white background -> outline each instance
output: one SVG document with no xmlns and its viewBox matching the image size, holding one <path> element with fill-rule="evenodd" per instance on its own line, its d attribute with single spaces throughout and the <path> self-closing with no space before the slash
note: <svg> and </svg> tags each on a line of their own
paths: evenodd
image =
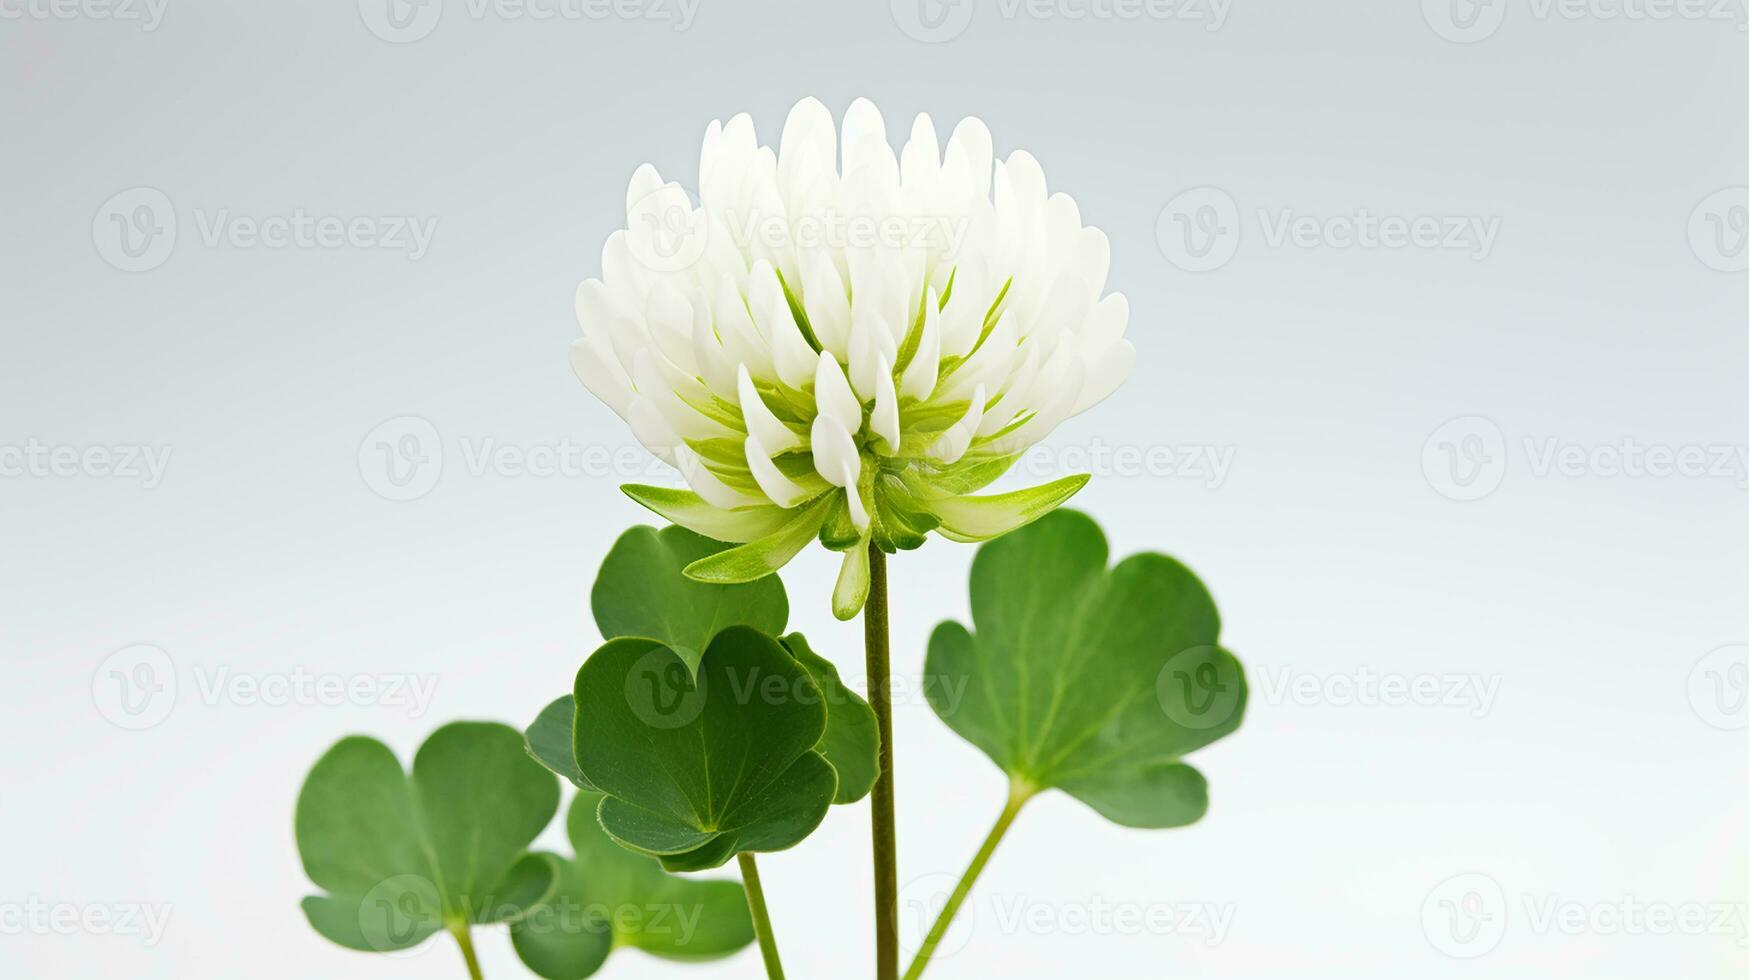
<svg viewBox="0 0 1749 980">
<path fill-rule="evenodd" d="M 1736 19 L 1602 16 L 1620 7 L 1259 1 L 1208 6 L 726 3 L 627 5 L 632 17 L 536 19 L 515 7 L 424 6 L 398 35 L 378 5 L 170 1 L 153 21 L 1 0 L 0 448 L 1 655 L 0 973 L 33 977 L 417 978 L 463 975 L 447 943 L 399 960 L 346 953 L 312 934 L 296 905 L 310 891 L 291 840 L 292 803 L 307 766 L 343 733 L 372 732 L 407 757 L 431 728 L 457 717 L 527 722 L 596 644 L 585 592 L 612 538 L 645 516 L 615 488 L 643 472 L 536 476 L 470 462 L 482 448 L 631 447 L 631 435 L 569 375 L 572 291 L 596 264 L 638 162 L 690 183 L 705 124 L 746 109 L 771 143 L 795 99 L 874 97 L 895 131 L 926 110 L 944 131 L 966 113 L 986 119 L 1002 153 L 1026 147 L 1113 242 L 1113 286 L 1130 295 L 1139 364 L 1127 388 L 1057 434 L 1043 472 L 1098 470 L 1076 503 L 1109 528 L 1116 554 L 1156 548 L 1181 557 L 1210 583 L 1254 688 L 1247 725 L 1194 759 L 1213 785 L 1209 818 L 1177 832 L 1122 831 L 1061 795 L 1036 801 L 996 857 L 932 977 L 1736 977 L 1749 972 L 1749 708 L 1748 564 L 1749 271 L 1749 128 L 1749 36 Z M 901 848 L 908 908 L 938 900 L 1001 806 L 1002 779 L 914 694 L 928 629 L 965 612 L 969 548 L 939 541 L 894 561 Z M 791 977 L 865 976 L 871 959 L 866 808 L 840 809 L 801 847 L 761 862 Z M 436 222 L 427 248 L 253 244 L 205 232 L 298 213 Z M 414 674 L 437 682 L 432 704 L 264 705 L 214 681 L 282 679 L 298 671 L 347 678 Z M 1493 225 L 1491 248 L 1341 247 L 1343 225 L 1280 239 L 1280 222 L 1360 215 Z M 859 631 L 826 611 L 835 558 L 815 549 L 786 571 L 798 627 L 860 684 Z M 18 926 L 30 904 L 168 909 L 162 938 Z M 171 454 L 160 479 L 19 464 L 29 447 L 148 447 Z M 438 449 L 413 501 L 388 500 L 377 426 L 412 417 Z M 111 656 L 140 643 L 163 650 L 153 727 L 120 728 Z M 1494 698 L 1390 705 L 1347 696 L 1362 676 L 1489 685 Z M 1622 904 L 1717 912 L 1723 929 L 1656 936 L 1610 918 Z M 1629 444 L 1727 459 L 1723 474 L 1619 472 L 1614 452 Z M 722 965 L 686 968 L 619 953 L 602 977 L 759 976 L 751 950 Z M 1228 918 L 1121 936 L 1098 910 L 1194 908 Z M 144 205 L 177 228 L 130 257 L 116 231 Z M 1160 446 L 1230 457 L 1224 477 L 1146 465 Z M 480 936 L 488 977 L 525 976 L 501 933 Z M 1542 466 L 1548 447 L 1579 447 L 1575 464 Z M 1178 216 L 1215 236 L 1186 251 Z M 1571 908 L 1577 928 L 1548 926 L 1543 912 Z M 1481 922 L 1443 918 L 1446 899 Z"/>
</svg>

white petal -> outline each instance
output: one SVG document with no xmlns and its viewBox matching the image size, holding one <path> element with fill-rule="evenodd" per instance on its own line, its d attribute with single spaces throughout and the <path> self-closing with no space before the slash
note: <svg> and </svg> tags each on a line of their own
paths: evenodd
<svg viewBox="0 0 1749 980">
<path fill-rule="evenodd" d="M 681 445 L 681 440 L 649 397 L 639 396 L 632 401 L 628 411 L 627 421 L 634 435 L 647 450 L 671 465 L 676 465 L 676 448 Z"/>
<path fill-rule="evenodd" d="M 848 432 L 856 432 L 862 425 L 862 405 L 852 390 L 840 365 L 830 354 L 823 352 L 819 355 L 814 380 L 814 395 L 820 416 L 833 418 Z"/>
<path fill-rule="evenodd" d="M 627 217 L 633 214 L 637 204 L 662 187 L 664 183 L 658 172 L 651 164 L 646 163 L 639 166 L 634 173 L 628 185 L 625 201 Z"/>
<path fill-rule="evenodd" d="M 1119 340 L 1102 354 L 1098 360 L 1087 365 L 1087 380 L 1070 414 L 1078 415 L 1102 401 L 1120 386 L 1127 377 L 1136 357 L 1134 347 L 1126 340 Z"/>
<path fill-rule="evenodd" d="M 598 336 L 590 336 L 572 342 L 570 351 L 573 370 L 587 389 L 623 419 L 627 418 L 631 403 L 635 396 L 630 377 L 606 343 Z"/>
<path fill-rule="evenodd" d="M 913 195 L 912 204 L 928 208 L 930 195 L 935 191 L 941 167 L 939 143 L 931 119 L 927 114 L 919 114 L 914 121 L 909 139 L 903 148 L 900 159 L 901 179 L 906 191 Z"/>
<path fill-rule="evenodd" d="M 645 320 L 653 343 L 671 363 L 686 373 L 697 374 L 698 369 L 692 343 L 693 309 L 684 294 L 670 282 L 656 284 L 646 301 Z"/>
<path fill-rule="evenodd" d="M 853 487 L 860 472 L 861 461 L 850 433 L 838 420 L 826 415 L 817 417 L 812 427 L 810 443 L 816 471 L 833 486 Z"/>
<path fill-rule="evenodd" d="M 877 107 L 866 98 L 857 98 L 846 112 L 842 134 L 842 151 L 840 171 L 846 179 L 856 182 L 864 194 L 873 193 L 878 198 L 897 191 L 899 176 L 897 159 L 886 137 L 884 121 Z M 854 208 L 852 213 L 870 214 L 879 217 L 890 213 L 891 202 L 871 202 L 877 205 L 869 209 Z"/>
<path fill-rule="evenodd" d="M 782 133 L 780 155 L 777 168 L 779 181 L 786 187 L 791 186 L 797 178 L 819 168 L 834 169 L 837 143 L 831 112 L 818 100 L 809 96 L 798 102 L 788 114 Z"/>
<path fill-rule="evenodd" d="M 811 436 L 811 443 L 816 471 L 831 484 L 846 489 L 852 520 L 858 530 L 865 530 L 869 524 L 868 515 L 858 492 L 857 479 L 860 473 L 861 461 L 850 435 L 835 419 L 822 415 L 815 420 Z"/>
<path fill-rule="evenodd" d="M 762 491 L 779 507 L 787 508 L 795 506 L 807 497 L 807 491 L 779 471 L 772 460 L 772 454 L 763 447 L 757 435 L 750 433 L 744 443 L 744 451 L 750 472 Z"/>
<path fill-rule="evenodd" d="M 1090 290 L 1089 301 L 1097 301 L 1104 290 L 1109 272 L 1110 260 L 1110 245 L 1107 237 L 1100 229 L 1088 227 L 1081 230 L 1075 241 L 1070 267 L 1074 273 L 1088 285 Z"/>
<path fill-rule="evenodd" d="M 885 453 L 890 456 L 897 451 L 901 441 L 900 420 L 898 410 L 898 396 L 894 386 L 889 361 L 883 356 L 880 360 L 873 408 L 869 421 L 870 430 L 885 443 Z"/>
<path fill-rule="evenodd" d="M 815 352 L 806 342 L 794 318 L 774 268 L 762 259 L 751 271 L 749 304 L 755 323 L 770 346 L 774 367 L 779 379 L 792 388 L 802 387 L 814 369 Z"/>
<path fill-rule="evenodd" d="M 713 506 L 725 509 L 766 504 L 766 500 L 736 490 L 726 485 L 708 468 L 700 457 L 689 446 L 681 445 L 675 448 L 675 465 L 691 488 Z"/>
<path fill-rule="evenodd" d="M 745 365 L 741 365 L 738 371 L 737 383 L 739 402 L 749 435 L 758 437 L 760 445 L 774 454 L 780 454 L 799 447 L 803 444 L 802 438 L 779 420 L 762 399 Z"/>
<path fill-rule="evenodd" d="M 737 362 L 724 348 L 712 327 L 711 314 L 701 292 L 693 302 L 692 348 L 694 361 L 701 376 L 714 394 L 733 404 L 739 401 L 737 382 Z"/>
<path fill-rule="evenodd" d="M 699 399 L 703 393 L 697 381 L 679 374 L 652 348 L 639 353 L 633 376 L 637 382 L 640 399 L 654 405 L 673 431 L 684 439 L 736 438 L 739 433 L 704 415 L 690 404 L 688 398 Z"/>
<path fill-rule="evenodd" d="M 963 158 L 973 181 L 972 189 L 976 197 L 988 197 L 991 189 L 993 152 L 991 135 L 982 121 L 974 117 L 967 117 L 958 124 L 950 137 L 946 155 L 950 159 L 957 155 Z"/>
<path fill-rule="evenodd" d="M 769 345 L 754 323 L 744 301 L 731 278 L 726 275 L 719 281 L 713 307 L 715 332 L 721 337 L 725 353 L 738 364 L 745 364 L 758 379 L 775 381 L 777 377 Z"/>
<path fill-rule="evenodd" d="M 885 370 L 890 371 L 890 365 L 897 354 L 897 346 L 893 338 L 892 330 L 883 317 L 866 305 L 857 307 L 853 315 L 850 343 L 850 380 L 860 401 L 866 402 L 875 398 L 879 375 Z"/>
<path fill-rule="evenodd" d="M 850 303 L 842 280 L 831 259 L 825 251 L 815 251 L 804 267 L 802 283 L 803 304 L 816 337 L 824 348 L 840 358 L 848 358 L 851 315 Z"/>
<path fill-rule="evenodd" d="M 979 384 L 965 414 L 930 446 L 926 454 L 944 463 L 950 464 L 958 461 L 968 449 L 985 410 L 986 392 L 983 386 Z"/>
<path fill-rule="evenodd" d="M 1079 347 L 1084 356 L 1094 360 L 1111 346 L 1122 339 L 1129 317 L 1130 312 L 1126 297 L 1120 293 L 1113 293 L 1101 300 L 1088 316 L 1080 330 Z"/>
<path fill-rule="evenodd" d="M 901 383 L 900 395 L 921 400 L 929 398 L 935 387 L 938 377 L 941 348 L 941 335 L 939 301 L 934 289 L 927 294 L 919 344 L 911 362 L 905 369 Z"/>
</svg>

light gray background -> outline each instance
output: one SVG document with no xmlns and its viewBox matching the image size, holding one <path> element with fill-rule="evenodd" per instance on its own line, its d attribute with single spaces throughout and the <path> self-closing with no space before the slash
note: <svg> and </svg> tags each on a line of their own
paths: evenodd
<svg viewBox="0 0 1749 980">
<path fill-rule="evenodd" d="M 482 447 L 630 447 L 630 434 L 569 375 L 572 291 L 620 220 L 625 181 L 642 160 L 689 184 L 706 123 L 746 109 L 771 143 L 795 99 L 874 97 L 895 131 L 926 110 L 944 132 L 965 113 L 987 120 L 1001 153 L 1026 147 L 1113 242 L 1113 286 L 1131 297 L 1138 369 L 1114 399 L 1060 431 L 1038 471 L 1067 470 L 1092 447 L 1230 453 L 1224 480 L 1109 458 L 1077 502 L 1110 528 L 1115 552 L 1173 552 L 1210 582 L 1253 683 L 1252 713 L 1240 733 L 1194 758 L 1214 787 L 1209 818 L 1181 832 L 1126 832 L 1060 795 L 1030 807 L 992 865 L 935 977 L 1743 977 L 1749 974 L 1749 723 L 1746 474 L 1618 475 L 1599 454 L 1564 469 L 1539 466 L 1544 446 L 1701 448 L 1708 458 L 1749 445 L 1749 273 L 1734 273 L 1749 186 L 1749 38 L 1735 21 L 1599 16 L 1615 9 L 1274 0 L 1181 10 L 971 5 L 703 2 L 681 30 L 678 7 L 631 3 L 628 17 L 548 20 L 446 0 L 427 37 L 385 41 L 377 3 L 170 2 L 155 25 L 104 18 L 103 6 L 0 0 L 1 440 L 15 466 L 0 481 L 0 973 L 36 977 L 453 978 L 463 970 L 446 942 L 397 960 L 333 949 L 304 926 L 296 902 L 309 890 L 290 838 L 292 802 L 309 763 L 343 733 L 377 733 L 406 757 L 443 720 L 530 720 L 597 641 L 584 598 L 598 560 L 623 527 L 649 519 L 615 489 L 643 472 L 534 476 L 469 460 Z M 1001 805 L 1002 780 L 913 694 L 928 628 L 964 612 L 969 547 L 935 542 L 894 562 L 898 721 L 899 816 L 907 908 L 938 901 Z M 836 810 L 813 839 L 762 864 L 792 977 L 863 976 L 870 955 L 866 808 Z M 1281 216 L 1354 214 L 1500 220 L 1492 252 L 1272 242 Z M 291 215 L 435 220 L 430 249 L 207 244 L 202 223 Z M 328 677 L 435 677 L 429 711 L 394 703 L 265 705 L 219 680 L 281 681 L 297 670 Z M 826 611 L 834 558 L 816 549 L 787 570 L 798 625 L 860 683 L 859 631 Z M 111 197 L 144 186 L 168 199 L 178 237 L 155 269 L 123 272 Z M 149 447 L 172 454 L 158 485 L 84 461 L 63 474 L 19 462 L 28 447 Z M 1497 688 L 1491 703 L 1353 704 L 1344 685 L 1363 674 Z M 162 938 L 30 924 L 28 906 L 169 909 Z M 1214 908 L 1231 921 L 1104 936 L 1101 909 Z M 425 495 L 399 503 L 375 442 L 397 446 L 425 419 Z M 759 976 L 751 951 L 716 967 L 683 968 L 621 953 L 603 977 Z M 1171 201 L 1199 228 L 1225 228 L 1212 272 L 1186 272 Z M 1725 923 L 1653 936 L 1610 917 L 1625 901 Z M 139 643 L 163 650 L 153 685 L 117 707 Z M 480 937 L 489 977 L 524 976 L 502 934 Z M 1551 907 L 1582 918 L 1569 929 L 1542 920 Z"/>
</svg>

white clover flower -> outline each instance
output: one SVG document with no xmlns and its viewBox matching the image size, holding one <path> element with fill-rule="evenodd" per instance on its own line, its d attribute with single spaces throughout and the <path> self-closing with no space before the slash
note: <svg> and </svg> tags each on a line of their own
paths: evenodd
<svg viewBox="0 0 1749 980">
<path fill-rule="evenodd" d="M 747 581 L 778 569 L 815 538 L 846 555 L 832 604 L 842 619 L 855 615 L 868 595 L 868 546 L 888 552 L 919 547 L 931 529 L 959 542 L 990 539 L 1047 513 L 1084 485 L 1086 475 L 997 496 L 967 496 L 1003 475 L 1023 451 L 1112 392 L 1127 375 L 1135 352 L 1123 337 L 1129 310 L 1122 294 L 1104 295 L 1110 244 L 1064 193 L 1049 194 L 1038 162 L 1023 150 L 993 164 L 991 134 L 975 117 L 961 121 L 942 150 L 929 117 L 919 114 L 902 150 L 895 155 L 877 107 L 859 98 L 846 113 L 840 135 L 827 108 L 810 97 L 791 109 L 778 151 L 758 144 L 748 115 L 709 124 L 700 157 L 698 201 L 646 164 L 634 173 L 627 195 L 627 228 L 611 234 L 603 250 L 603 278 L 582 283 L 575 305 L 585 336 L 573 345 L 573 366 L 586 387 L 622 417 L 649 451 L 680 469 L 692 492 L 628 485 L 627 494 L 671 521 L 736 547 L 689 567 L 688 575 L 711 581 Z"/>
</svg>

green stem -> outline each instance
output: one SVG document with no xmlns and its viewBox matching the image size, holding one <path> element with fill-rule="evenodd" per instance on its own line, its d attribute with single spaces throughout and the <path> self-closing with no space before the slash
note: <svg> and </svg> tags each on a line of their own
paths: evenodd
<svg viewBox="0 0 1749 980">
<path fill-rule="evenodd" d="M 455 939 L 463 954 L 471 980 L 482 980 L 482 971 L 472 942 L 468 924 L 464 922 L 452 922 L 447 924 L 448 930 Z"/>
<path fill-rule="evenodd" d="M 863 612 L 868 698 L 876 717 L 879 740 L 879 777 L 871 794 L 876 940 L 876 980 L 898 980 L 899 961 L 898 940 L 898 897 L 894 773 L 886 556 L 877 546 L 869 546 L 870 584 L 868 598 Z"/>
<path fill-rule="evenodd" d="M 785 980 L 754 855 L 749 852 L 740 852 L 737 857 L 750 910 L 753 918 L 756 934 L 764 961 L 768 978 L 772 980 Z"/>
<path fill-rule="evenodd" d="M 995 825 L 956 886 L 905 974 L 905 980 L 917 980 L 923 973 L 932 955 L 951 925 L 958 911 L 999 844 L 1005 836 L 1019 812 L 1038 790 L 1019 778 L 1012 780 L 1010 796 Z"/>
</svg>

